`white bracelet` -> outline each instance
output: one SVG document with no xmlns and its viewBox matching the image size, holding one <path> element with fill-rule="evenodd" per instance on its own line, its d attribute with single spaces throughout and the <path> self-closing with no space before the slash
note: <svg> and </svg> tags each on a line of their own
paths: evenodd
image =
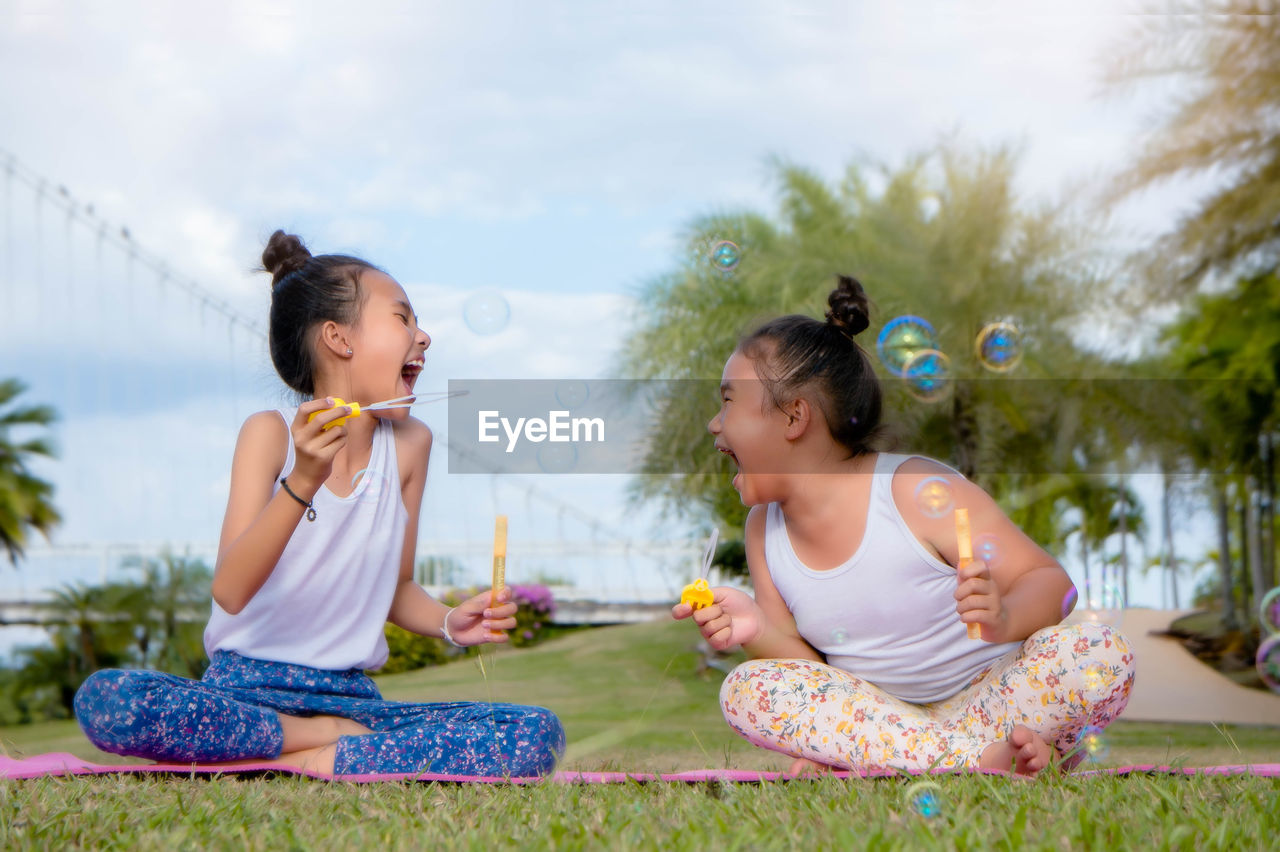
<svg viewBox="0 0 1280 852">
<path fill-rule="evenodd" d="M 448 609 L 442 622 L 442 638 L 452 646 L 460 648 L 464 646 L 457 642 L 450 634 L 447 623 L 448 616 L 457 608 L 455 607 Z"/>
</svg>

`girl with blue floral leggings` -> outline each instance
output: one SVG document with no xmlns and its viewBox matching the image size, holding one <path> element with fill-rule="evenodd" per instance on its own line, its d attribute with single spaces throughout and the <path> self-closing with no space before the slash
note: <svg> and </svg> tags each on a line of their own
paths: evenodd
<svg viewBox="0 0 1280 852">
<path fill-rule="evenodd" d="M 382 628 L 388 620 L 408 630 L 463 646 L 506 641 L 517 609 L 505 588 L 492 602 L 487 590 L 450 610 L 412 581 L 417 528 L 432 434 L 404 409 L 369 412 L 347 420 L 353 409 L 333 406 L 335 398 L 364 404 L 411 395 L 430 343 L 398 282 L 361 259 L 337 255 L 312 256 L 297 238 L 277 230 L 263 252 L 263 266 L 271 273 L 270 350 L 276 369 L 288 386 L 309 399 L 293 411 L 264 411 L 248 417 L 238 438 L 212 590 L 214 601 L 204 640 L 212 662 L 200 682 L 154 672 L 116 669 L 94 673 L 74 699 L 77 719 L 93 744 L 113 753 L 177 762 L 265 761 L 327 773 L 431 773 L 526 776 L 550 773 L 564 749 L 564 728 L 550 711 L 537 707 L 484 703 L 399 703 L 384 701 L 364 670 L 379 668 L 389 655 Z"/>
<path fill-rule="evenodd" d="M 672 609 L 675 619 L 693 618 L 706 640 L 718 650 L 742 644 L 754 659 L 733 670 L 721 689 L 721 708 L 730 725 L 753 743 L 794 757 L 793 772 L 815 765 L 855 769 L 997 768 L 1034 775 L 1060 757 L 1075 762 L 1083 732 L 1103 729 L 1125 709 L 1134 675 L 1134 659 L 1123 637 L 1102 624 L 1060 625 L 1074 598 L 1074 588 L 1061 566 L 1014 525 L 984 491 L 955 471 L 928 458 L 874 452 L 880 428 L 881 390 L 867 356 L 853 338 L 868 327 L 867 297 L 858 281 L 844 277 L 830 297 L 826 323 L 798 315 L 771 321 L 746 337 L 725 364 L 719 411 L 708 425 L 718 450 L 729 455 L 739 469 L 732 483 L 749 509 L 744 538 L 754 596 L 733 588 L 714 588 L 712 604 L 696 611 L 683 602 Z M 956 508 L 967 509 L 979 559 L 960 568 Z M 966 636 L 971 625 L 980 626 L 981 641 Z"/>
</svg>

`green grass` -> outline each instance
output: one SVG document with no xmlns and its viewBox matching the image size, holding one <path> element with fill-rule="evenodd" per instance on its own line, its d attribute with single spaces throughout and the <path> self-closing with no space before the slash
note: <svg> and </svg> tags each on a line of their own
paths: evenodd
<svg viewBox="0 0 1280 852">
<path fill-rule="evenodd" d="M 823 779 L 759 785 L 535 785 L 525 788 L 420 784 L 350 785 L 281 778 L 55 778 L 0 782 L 0 848 L 325 848 L 389 846 L 400 848 L 653 848 L 1074 848 L 1235 849 L 1274 847 L 1280 835 L 1280 781 L 1257 778 L 1046 776 L 1033 781 L 978 776 L 937 779 L 938 815 L 926 818 L 912 805 L 912 780 L 842 781 Z M 561 715 L 570 747 L 562 768 L 673 771 L 713 767 L 781 769 L 790 761 L 754 748 L 730 732 L 716 710 L 720 673 L 697 677 L 696 635 L 686 624 L 662 623 L 579 632 L 533 649 L 487 654 L 483 673 L 473 660 L 379 679 L 385 696 L 406 701 L 469 698 L 543 704 Z M 1194 765 L 1280 761 L 1280 729 L 1119 723 L 1107 730 L 1110 752 L 1103 765 L 1147 763 Z M 0 744 L 14 756 L 61 750 L 103 762 L 120 760 L 92 749 L 71 721 L 0 729 Z"/>
</svg>

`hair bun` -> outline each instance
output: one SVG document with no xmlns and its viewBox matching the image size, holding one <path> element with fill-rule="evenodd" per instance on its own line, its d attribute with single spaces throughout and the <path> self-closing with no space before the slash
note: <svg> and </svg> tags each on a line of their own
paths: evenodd
<svg viewBox="0 0 1280 852">
<path fill-rule="evenodd" d="M 825 315 L 827 322 L 852 338 L 869 327 L 869 300 L 861 284 L 855 279 L 849 276 L 839 275 L 837 288 L 831 292 L 828 299 L 829 309 Z"/>
<path fill-rule="evenodd" d="M 263 268 L 271 273 L 273 286 L 285 277 L 305 266 L 312 256 L 299 237 L 286 233 L 282 230 L 276 230 L 269 239 L 262 255 Z"/>
</svg>

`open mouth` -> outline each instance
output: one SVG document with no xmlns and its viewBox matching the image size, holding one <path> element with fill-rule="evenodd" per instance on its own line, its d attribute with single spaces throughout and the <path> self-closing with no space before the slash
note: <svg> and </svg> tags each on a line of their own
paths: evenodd
<svg viewBox="0 0 1280 852">
<path fill-rule="evenodd" d="M 419 358 L 408 362 L 402 367 L 401 374 L 402 381 L 408 394 L 412 394 L 414 385 L 418 377 L 424 368 L 425 362 L 423 358 Z"/>
<path fill-rule="evenodd" d="M 736 488 L 739 478 L 741 475 L 741 464 L 736 455 L 728 448 L 717 444 L 716 449 L 723 454 L 727 455 L 733 463 L 737 469 L 737 472 L 733 478 L 732 483 Z"/>
</svg>

